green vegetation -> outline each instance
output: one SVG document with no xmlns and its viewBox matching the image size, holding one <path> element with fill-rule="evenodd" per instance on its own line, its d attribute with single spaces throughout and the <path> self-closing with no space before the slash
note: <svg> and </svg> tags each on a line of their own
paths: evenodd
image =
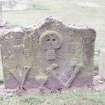
<svg viewBox="0 0 105 105">
<path fill-rule="evenodd" d="M 75 92 L 71 91 L 73 92 L 67 92 L 60 94 L 61 93 L 54 94 L 42 95 L 26 96 L 16 96 L 10 97 L 8 96 L 4 97 L 0 97 L 0 105 L 105 105 L 105 93 L 97 92 L 88 92 L 84 91 L 86 92 L 74 91 Z"/>
<path fill-rule="evenodd" d="M 45 10 L 43 11 L 48 10 L 50 10 L 50 8 L 43 5 L 38 4 L 40 5 L 35 5 L 34 3 L 33 8 L 33 10 Z"/>
</svg>

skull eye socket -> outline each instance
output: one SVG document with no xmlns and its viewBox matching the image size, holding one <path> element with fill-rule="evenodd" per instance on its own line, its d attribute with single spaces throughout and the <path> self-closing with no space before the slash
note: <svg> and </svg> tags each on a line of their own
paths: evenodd
<svg viewBox="0 0 105 105">
<path fill-rule="evenodd" d="M 45 40 L 48 41 L 50 41 L 50 39 Z"/>
<path fill-rule="evenodd" d="M 56 41 L 56 39 L 52 39 L 52 41 Z"/>
</svg>

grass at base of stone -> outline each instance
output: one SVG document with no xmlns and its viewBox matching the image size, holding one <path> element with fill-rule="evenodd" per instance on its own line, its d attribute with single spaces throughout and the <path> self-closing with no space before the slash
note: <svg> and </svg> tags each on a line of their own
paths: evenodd
<svg viewBox="0 0 105 105">
<path fill-rule="evenodd" d="M 40 95 L 42 94 L 38 95 L 32 95 L 28 96 L 30 95 L 20 96 L 11 96 L 13 97 L 8 96 L 0 97 L 0 105 L 105 105 L 105 92 L 101 92 L 85 91 L 78 91 L 74 90 L 76 91 L 68 91 L 61 93 L 52 94 Z"/>
</svg>

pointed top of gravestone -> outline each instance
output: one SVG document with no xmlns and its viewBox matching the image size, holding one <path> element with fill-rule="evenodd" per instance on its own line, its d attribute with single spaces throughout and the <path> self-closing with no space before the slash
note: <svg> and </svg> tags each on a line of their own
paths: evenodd
<svg viewBox="0 0 105 105">
<path fill-rule="evenodd" d="M 62 33 L 62 32 L 65 33 L 72 33 L 70 32 L 75 33 L 75 32 L 78 33 L 82 33 L 80 32 L 84 33 L 86 34 L 80 34 L 84 36 L 82 37 L 91 37 L 92 35 L 93 39 L 97 36 L 94 35 L 96 35 L 96 31 L 93 29 L 89 27 L 82 25 L 77 26 L 79 25 L 70 25 L 72 24 L 68 25 L 65 25 L 62 21 L 55 18 L 51 16 L 49 17 L 47 17 L 44 22 L 36 26 L 38 27 L 35 27 L 35 34 L 40 36 L 42 33 L 43 32 L 49 30 L 55 30 Z M 74 36 L 78 35 L 79 34 L 74 34 Z M 94 34 L 89 34 L 92 33 Z"/>
<path fill-rule="evenodd" d="M 65 25 L 62 21 L 55 18 L 51 16 L 48 17 L 44 19 L 46 20 L 44 22 L 40 24 L 40 28 L 48 26 L 53 24 L 57 27 L 60 27 L 58 26 L 62 27 L 61 26 L 66 28 L 71 29 L 73 29 L 76 30 L 74 29 L 79 30 L 89 30 L 94 32 L 95 33 L 97 32 L 93 31 L 95 30 L 85 25 L 79 25 L 73 24 Z M 39 28 L 39 27 L 38 26 L 38 28 Z"/>
</svg>

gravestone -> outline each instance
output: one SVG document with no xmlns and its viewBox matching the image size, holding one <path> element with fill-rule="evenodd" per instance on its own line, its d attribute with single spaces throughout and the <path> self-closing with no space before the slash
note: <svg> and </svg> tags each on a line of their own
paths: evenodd
<svg viewBox="0 0 105 105">
<path fill-rule="evenodd" d="M 50 19 L 48 18 L 44 24 L 37 29 L 35 30 L 35 34 L 31 37 L 37 37 L 36 42 L 38 42 L 39 49 L 37 51 L 35 48 L 34 53 L 36 53 L 37 60 L 33 61 L 40 67 L 44 73 L 48 74 L 48 78 L 46 83 L 45 81 L 45 85 L 47 88 L 51 88 L 55 89 L 73 86 L 86 86 L 90 85 L 91 86 L 92 81 L 92 77 L 94 70 L 94 61 L 93 63 L 94 55 L 94 48 L 96 33 L 93 29 L 82 27 L 72 27 L 74 26 L 69 27 L 65 26 L 62 22 L 55 20 L 51 18 Z M 39 60 L 39 64 L 38 62 Z M 78 74 L 79 72 L 79 76 Z"/>
<path fill-rule="evenodd" d="M 10 32 L 2 36 L 0 41 L 1 43 L 1 54 L 2 58 L 4 75 L 5 81 L 5 87 L 8 88 L 18 88 L 16 87 L 27 89 L 32 88 L 36 88 L 45 87 L 49 89 L 58 89 L 67 88 L 73 86 L 84 86 L 91 85 L 94 68 L 93 57 L 94 59 L 94 45 L 96 34 L 94 30 L 93 29 L 80 27 L 66 26 L 61 22 L 51 18 L 47 18 L 45 22 L 40 27 L 30 30 L 24 29 L 24 31 L 22 32 Z"/>
</svg>

